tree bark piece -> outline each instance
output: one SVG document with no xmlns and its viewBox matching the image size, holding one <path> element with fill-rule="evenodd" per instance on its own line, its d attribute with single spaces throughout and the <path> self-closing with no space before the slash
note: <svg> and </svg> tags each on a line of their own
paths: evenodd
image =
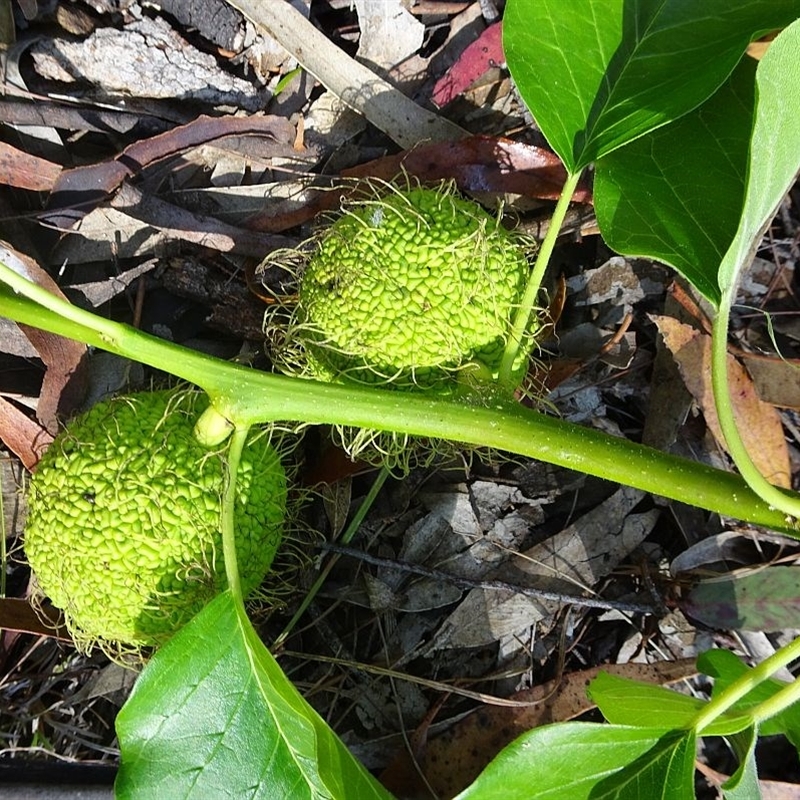
<svg viewBox="0 0 800 800">
<path fill-rule="evenodd" d="M 446 119 L 421 107 L 363 65 L 345 54 L 310 22 L 284 0 L 229 0 L 230 4 L 239 10 L 257 26 L 261 27 L 295 57 L 300 64 L 327 88 L 338 96 L 349 106 L 364 116 L 403 148 L 409 148 L 422 142 L 447 141 L 461 138 L 467 135 L 463 129 Z"/>
</svg>

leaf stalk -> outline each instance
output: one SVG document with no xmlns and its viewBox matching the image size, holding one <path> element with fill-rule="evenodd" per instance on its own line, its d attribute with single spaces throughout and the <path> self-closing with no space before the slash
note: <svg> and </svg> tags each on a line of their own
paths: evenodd
<svg viewBox="0 0 800 800">
<path fill-rule="evenodd" d="M 776 672 L 800 657 L 800 637 L 788 644 L 747 672 L 731 684 L 705 706 L 695 719 L 693 727 L 699 736 L 715 720 L 756 687 L 765 681 Z M 777 713 L 800 697 L 800 682 L 795 681 L 783 690 L 764 703 L 760 704 L 753 713 L 756 720 L 762 720 Z"/>
<path fill-rule="evenodd" d="M 242 453 L 247 440 L 249 426 L 237 426 L 234 430 L 228 445 L 224 488 L 221 507 L 221 526 L 223 546 L 223 555 L 228 586 L 236 606 L 243 606 L 243 596 L 237 559 L 235 529 L 235 508 L 237 477 Z"/>
<path fill-rule="evenodd" d="M 514 364 L 525 337 L 533 311 L 538 299 L 540 289 L 558 237 L 582 172 L 573 173 L 569 173 L 554 210 L 549 227 L 538 251 L 537 256 L 527 282 L 525 291 L 519 306 L 516 310 L 500 367 L 499 376 L 501 385 L 513 385 L 512 373 Z"/>
<path fill-rule="evenodd" d="M 712 331 L 712 367 L 711 371 L 713 395 L 719 423 L 729 452 L 736 466 L 744 479 L 753 491 L 773 508 L 780 511 L 793 520 L 800 520 L 800 496 L 795 493 L 790 493 L 771 484 L 761 473 L 753 461 L 745 445 L 735 418 L 735 410 L 731 399 L 728 375 L 728 330 L 733 292 L 724 290 L 721 304 L 714 319 Z"/>
</svg>

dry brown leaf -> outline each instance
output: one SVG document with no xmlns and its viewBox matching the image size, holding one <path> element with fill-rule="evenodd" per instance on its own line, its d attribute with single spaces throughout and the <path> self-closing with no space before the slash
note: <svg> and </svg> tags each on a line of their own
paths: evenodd
<svg viewBox="0 0 800 800">
<path fill-rule="evenodd" d="M 385 70 L 389 69 L 413 56 L 422 46 L 426 27 L 408 11 L 400 0 L 355 0 L 361 34 L 357 53 L 359 60 Z"/>
<path fill-rule="evenodd" d="M 124 183 L 110 203 L 111 207 L 163 232 L 176 241 L 191 242 L 223 252 L 231 252 L 261 258 L 267 253 L 280 248 L 290 248 L 296 246 L 297 240 L 287 237 L 247 230 L 229 225 L 213 217 L 197 214 L 140 191 L 128 183 Z"/>
<path fill-rule="evenodd" d="M 31 419 L 13 404 L 0 397 L 0 439 L 8 449 L 14 453 L 28 470 L 32 470 L 36 465 L 53 438 L 41 425 Z"/>
<path fill-rule="evenodd" d="M 800 410 L 800 360 L 792 360 L 784 359 L 774 356 L 765 356 L 754 354 L 746 354 L 741 357 L 748 371 L 752 378 L 759 397 L 765 402 L 775 406 Z"/>
<path fill-rule="evenodd" d="M 623 486 L 607 500 L 560 532 L 516 557 L 513 565 L 502 566 L 492 577 L 517 585 L 525 585 L 572 595 L 581 595 L 609 572 L 649 534 L 658 517 L 658 511 L 635 514 L 630 513 L 644 495 L 638 490 Z M 553 615 L 558 609 L 557 603 L 520 594 L 512 589 L 505 591 L 473 589 L 442 625 L 433 643 L 436 648 L 474 647 L 483 646 L 516 634 Z"/>
<path fill-rule="evenodd" d="M 272 144 L 274 156 L 289 157 L 293 152 L 291 143 L 295 133 L 294 126 L 287 120 L 275 116 L 221 117 L 217 118 L 201 116 L 191 122 L 149 138 L 137 140 L 123 150 L 116 158 L 63 171 L 59 176 L 48 200 L 49 211 L 42 217 L 49 225 L 65 230 L 74 228 L 77 222 L 113 194 L 122 184 L 125 179 L 137 175 L 144 168 L 191 148 L 230 136 L 258 136 L 266 151 Z"/>
<path fill-rule="evenodd" d="M 451 798 L 469 785 L 500 750 L 524 732 L 543 725 L 572 719 L 593 707 L 586 693 L 587 684 L 601 671 L 618 676 L 662 685 L 673 683 L 696 674 L 695 659 L 684 659 L 679 661 L 641 664 L 606 665 L 568 674 L 563 677 L 515 694 L 510 699 L 531 704 L 517 707 L 482 706 L 422 747 L 418 765 L 439 798 Z M 405 752 L 402 756 L 408 761 L 406 774 L 416 774 L 410 759 Z M 394 763 L 390 774 L 400 775 L 405 772 Z M 385 783 L 390 790 L 398 788 Z"/>
<path fill-rule="evenodd" d="M 297 198 L 297 204 L 286 213 L 277 214 L 268 206 L 253 216 L 247 225 L 253 229 L 267 231 L 279 231 L 302 224 L 322 212 L 338 208 L 343 197 L 357 193 L 359 179 L 393 181 L 403 174 L 425 182 L 435 182 L 453 179 L 461 191 L 479 193 L 518 194 L 527 198 L 555 200 L 559 196 L 566 174 L 557 156 L 546 148 L 493 136 L 473 136 L 456 141 L 421 144 L 401 153 L 382 157 L 342 171 L 342 185 L 338 191 L 310 190 L 306 196 Z M 591 203 L 591 194 L 588 184 L 583 182 L 576 189 L 572 199 L 577 203 Z M 541 231 L 533 234 L 542 237 Z"/>
<path fill-rule="evenodd" d="M 84 344 L 25 325 L 20 324 L 20 328 L 33 346 L 46 366 L 46 370 L 37 407 L 37 416 L 41 424 L 52 434 L 58 433 L 60 418 L 69 415 L 76 408 L 86 391 L 86 381 L 84 357 L 87 349 Z M 15 271 L 60 297 L 64 297 L 54 280 L 34 261 L 0 240 L 0 260 Z"/>
<path fill-rule="evenodd" d="M 60 618 L 59 612 L 48 605 L 39 612 L 33 608 L 28 600 L 16 598 L 2 597 L 0 601 L 0 630 L 29 633 L 53 637 L 65 641 L 71 641 L 71 637 Z"/>
<path fill-rule="evenodd" d="M 4 142 L 0 142 L 0 184 L 21 188 L 33 191 L 50 191 L 62 170 L 61 166 L 46 160 L 22 151 Z"/>
<path fill-rule="evenodd" d="M 776 409 L 760 399 L 748 373 L 739 361 L 729 354 L 727 364 L 732 405 L 742 438 L 751 457 L 761 473 L 772 483 L 789 489 L 791 473 L 788 450 L 780 417 Z M 671 317 L 654 315 L 654 320 L 667 346 L 675 358 L 685 385 L 702 411 L 708 426 L 720 446 L 726 450 L 725 441 L 720 428 L 713 397 L 711 382 L 711 337 Z"/>
</svg>

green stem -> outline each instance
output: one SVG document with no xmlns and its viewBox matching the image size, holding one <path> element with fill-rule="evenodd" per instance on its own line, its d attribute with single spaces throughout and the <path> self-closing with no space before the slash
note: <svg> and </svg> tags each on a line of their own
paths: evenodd
<svg viewBox="0 0 800 800">
<path fill-rule="evenodd" d="M 800 700 L 800 680 L 796 679 L 775 694 L 770 698 L 751 710 L 755 723 L 759 724 L 765 720 L 771 718 Z"/>
<path fill-rule="evenodd" d="M 559 234 L 582 171 L 572 174 L 568 174 L 544 239 L 541 244 L 521 302 L 515 313 L 511 330 L 502 359 L 499 372 L 499 379 L 502 384 L 509 385 L 513 383 L 512 375 L 514 364 L 525 337 L 533 310 L 538 300 L 540 288 Z"/>
<path fill-rule="evenodd" d="M 236 486 L 239 464 L 249 431 L 249 426 L 237 426 L 232 435 L 228 446 L 226 462 L 227 466 L 225 483 L 222 501 L 221 524 L 223 547 L 223 553 L 228 587 L 235 602 L 240 607 L 243 603 L 243 598 L 240 577 L 237 560 L 235 530 L 235 512 Z"/>
<path fill-rule="evenodd" d="M 35 304 L 0 288 L 0 312 L 19 322 L 70 337 L 169 372 L 204 389 L 219 412 L 239 427 L 275 421 L 349 426 L 392 431 L 498 449 L 549 462 L 772 529 L 798 534 L 791 520 L 754 494 L 739 476 L 533 411 L 509 400 L 468 403 L 462 398 L 447 398 L 360 386 L 331 384 L 260 372 L 241 365 L 231 364 L 164 341 L 121 324 L 103 320 L 46 292 L 0 264 L 0 281 L 14 282 L 14 289 L 39 301 Z"/>
<path fill-rule="evenodd" d="M 389 469 L 384 466 L 379 471 L 366 497 L 357 510 L 341 538 L 340 544 L 348 544 L 356 534 L 390 474 Z M 271 649 L 275 652 L 280 648 L 305 612 L 324 583 L 331 570 L 338 560 L 338 554 L 332 554 L 325 566 L 305 597 L 300 606 L 282 632 L 276 639 Z"/>
<path fill-rule="evenodd" d="M 727 346 L 729 321 L 733 292 L 725 291 L 714 321 L 712 333 L 712 384 L 715 404 L 720 427 L 726 443 L 728 451 L 741 475 L 754 492 L 772 507 L 796 520 L 800 519 L 800 496 L 794 493 L 789 493 L 771 484 L 761 473 L 753 461 L 742 439 L 739 426 L 736 421 L 734 408 L 731 400 L 728 376 L 728 353 Z M 741 424 L 747 424 L 746 420 Z"/>
<path fill-rule="evenodd" d="M 800 637 L 782 648 L 731 684 L 703 708 L 694 721 L 693 729 L 699 734 L 715 720 L 756 687 L 765 681 L 780 669 L 800 657 Z M 778 695 L 783 695 L 786 690 L 782 690 L 770 700 L 757 707 L 754 712 L 755 719 L 762 719 L 781 710 L 795 700 L 800 692 L 797 680 L 787 687 L 795 690 L 788 701 L 789 692 L 780 702 L 784 704 L 779 707 L 773 702 Z M 759 711 L 767 705 L 766 713 Z"/>
</svg>

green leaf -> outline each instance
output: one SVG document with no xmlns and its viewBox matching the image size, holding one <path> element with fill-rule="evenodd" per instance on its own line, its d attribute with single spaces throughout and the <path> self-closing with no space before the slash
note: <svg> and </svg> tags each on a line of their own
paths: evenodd
<svg viewBox="0 0 800 800">
<path fill-rule="evenodd" d="M 589 685 L 588 693 L 592 701 L 596 703 L 607 720 L 613 724 L 647 728 L 659 727 L 663 730 L 690 729 L 696 717 L 706 704 L 703 700 L 687 696 L 662 687 L 600 672 Z M 726 736 L 746 729 L 752 725 L 752 718 L 745 713 L 732 714 L 722 714 L 704 731 L 704 735 Z"/>
<path fill-rule="evenodd" d="M 762 33 L 785 26 L 800 16 L 798 0 L 706 0 L 697 3 L 678 0 L 510 0 L 504 15 L 503 41 L 506 60 L 520 93 L 549 142 L 572 173 L 643 134 L 681 117 L 710 97 L 732 72 L 749 42 Z"/>
<path fill-rule="evenodd" d="M 800 111 L 800 94 L 796 91 L 800 82 L 800 19 L 778 35 L 759 64 L 756 75 L 757 103 L 751 144 L 744 210 L 735 237 L 720 266 L 719 283 L 722 293 L 733 299 L 740 272 L 749 265 L 763 233 L 800 169 L 800 127 L 797 122 Z"/>
<path fill-rule="evenodd" d="M 755 106 L 755 60 L 745 57 L 730 77 L 710 99 L 680 119 L 645 135 L 602 158 L 597 162 L 594 189 L 595 210 L 603 237 L 611 248 L 625 255 L 654 258 L 672 266 L 714 304 L 718 304 L 720 295 L 717 279 L 718 267 L 736 232 L 744 203 L 745 174 Z"/>
<path fill-rule="evenodd" d="M 732 737 L 731 741 L 739 762 L 739 766 L 734 774 L 722 785 L 723 797 L 727 800 L 761 800 L 761 796 L 755 754 L 758 732 L 756 726 L 751 726 L 750 728 Z"/>
<path fill-rule="evenodd" d="M 257 636 L 243 611 L 227 592 L 220 595 L 156 654 L 139 678 L 130 697 L 116 719 L 121 749 L 121 765 L 115 788 L 119 800 L 132 798 L 174 800 L 181 798 L 260 798 L 264 800 L 318 798 L 385 800 L 391 797 L 353 756 L 292 685 Z"/>
<path fill-rule="evenodd" d="M 701 654 L 697 660 L 698 669 L 714 679 L 712 697 L 715 697 L 751 669 L 731 652 L 723 649 L 713 649 Z M 761 722 L 759 730 L 761 735 L 769 735 L 784 734 L 795 747 L 800 751 L 800 705 L 796 704 Z M 776 679 L 769 679 L 757 685 L 746 695 L 735 704 L 734 710 L 745 711 L 761 704 L 786 687 L 786 683 Z"/>
<path fill-rule="evenodd" d="M 693 784 L 695 738 L 692 732 L 655 730 L 589 723 L 559 723 L 534 729 L 512 742 L 490 763 L 473 784 L 457 796 L 456 800 L 580 800 L 585 797 L 594 800 L 660 800 L 689 800 L 694 797 Z"/>
</svg>

